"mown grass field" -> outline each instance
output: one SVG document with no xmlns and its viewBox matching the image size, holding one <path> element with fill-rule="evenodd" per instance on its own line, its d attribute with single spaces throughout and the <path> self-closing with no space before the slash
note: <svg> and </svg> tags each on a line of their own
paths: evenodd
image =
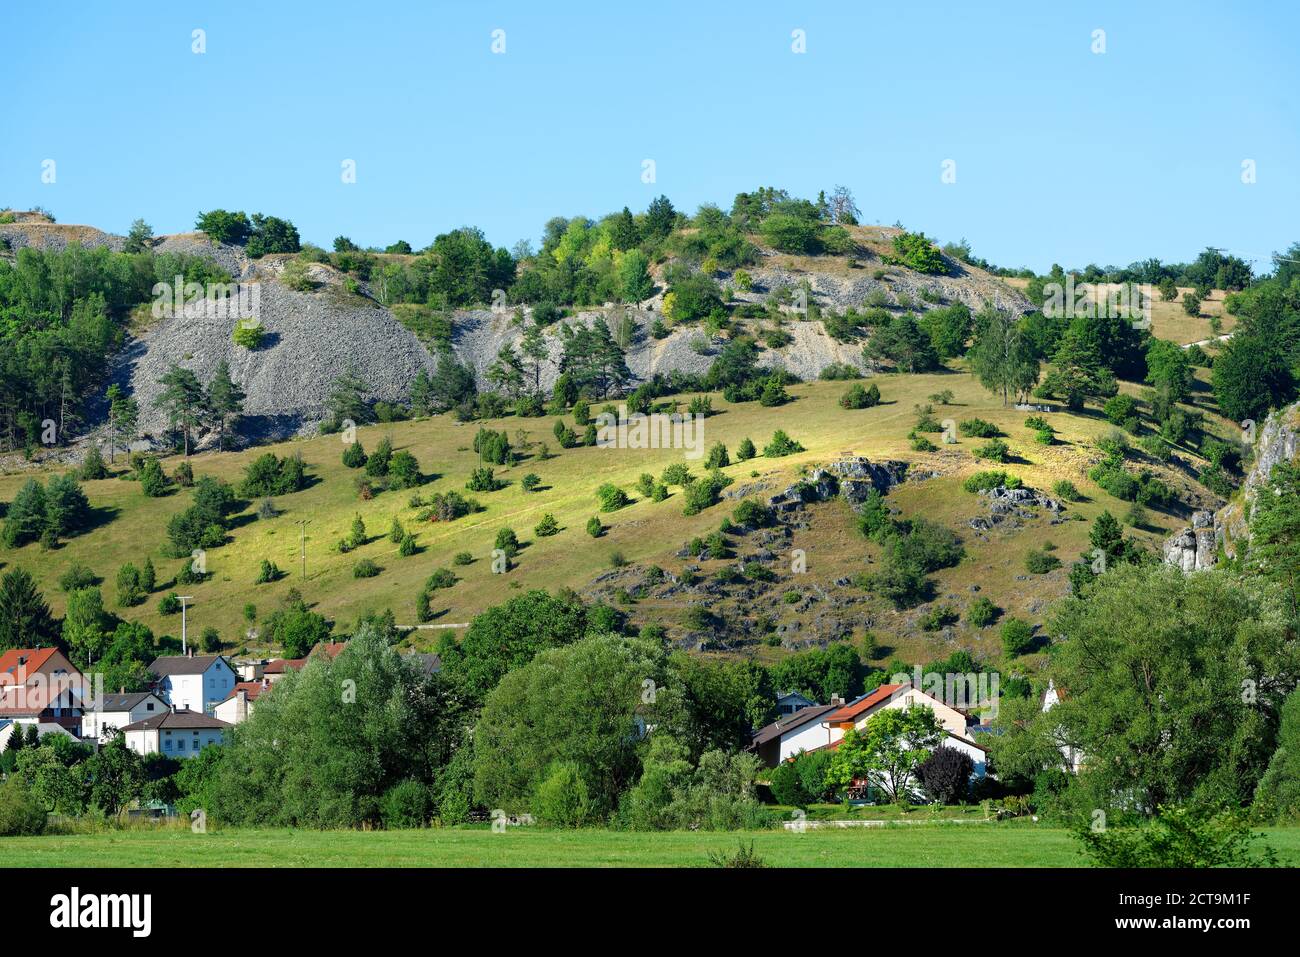
<svg viewBox="0 0 1300 957">
<path fill-rule="evenodd" d="M 210 580 L 183 590 L 194 596 L 188 624 L 192 638 L 209 625 L 218 628 L 227 649 L 260 649 L 247 635 L 242 609 L 251 602 L 263 618 L 295 587 L 316 610 L 346 625 L 363 613 L 391 608 L 402 625 L 415 623 L 415 600 L 429 574 L 463 550 L 475 556 L 472 564 L 455 568 L 457 584 L 434 593 L 435 623 L 461 623 L 524 588 L 579 588 L 610 568 L 612 556 L 678 573 L 687 562 L 674 554 L 693 537 L 710 534 L 735 505 L 731 500 L 687 518 L 679 488 L 661 504 L 643 500 L 632 488 L 637 476 L 683 460 L 682 450 L 559 449 L 551 432 L 555 418 L 507 418 L 481 424 L 548 445 L 554 457 L 544 461 L 533 454 L 514 467 L 496 470 L 509 487 L 493 493 L 470 493 L 486 510 L 445 524 L 417 522 L 410 491 L 388 491 L 361 502 L 352 484 L 357 471 L 342 466 L 340 436 L 315 437 L 268 448 L 281 456 L 300 451 L 314 480 L 309 489 L 277 499 L 279 517 L 258 520 L 254 501 L 235 520 L 229 543 L 206 554 Z M 1015 532 L 994 531 L 981 542 L 965 526 L 983 507 L 959 486 L 964 477 L 986 466 L 971 454 L 984 440 L 965 438 L 931 453 L 912 452 L 907 436 L 916 419 L 914 408 L 942 389 L 953 391 L 952 405 L 934 407 L 936 419 L 985 418 L 1001 428 L 1018 459 L 1006 469 L 1045 491 L 1059 478 L 1072 479 L 1086 497 L 1067 511 L 1089 521 L 1105 508 L 1121 515 L 1126 507 L 1086 480 L 1094 439 L 1110 427 L 1096 411 L 1050 413 L 1059 441 L 1050 447 L 1033 444 L 1022 413 L 1005 406 L 963 371 L 936 374 L 876 376 L 884 401 L 876 408 L 847 412 L 837 404 L 848 383 L 818 382 L 790 387 L 795 401 L 775 409 L 713 397 L 714 414 L 704 424 L 704 446 L 723 441 L 733 453 L 744 436 L 761 448 L 779 427 L 807 447 L 797 455 L 731 464 L 732 493 L 747 486 L 764 498 L 796 481 L 799 471 L 847 454 L 906 460 L 936 477 L 897 488 L 890 497 L 905 515 L 920 515 L 951 526 L 966 538 L 968 556 L 959 566 L 936 574 L 936 596 L 967 602 L 973 584 L 1007 612 L 1041 620 L 1044 605 L 1065 592 L 1066 570 L 1026 577 L 1024 554 L 1050 541 L 1067 567 L 1086 545 L 1087 522 L 1031 522 Z M 190 503 L 192 494 L 180 488 L 162 499 L 147 499 L 135 482 L 114 478 L 84 483 L 98 517 L 96 527 L 47 552 L 35 544 L 0 553 L 0 564 L 28 568 L 59 615 L 64 607 L 57 579 L 72 563 L 86 564 L 102 578 L 105 598 L 113 606 L 115 574 L 122 563 L 154 558 L 160 590 L 144 605 L 119 611 L 125 617 L 144 621 L 158 634 L 180 635 L 179 615 L 160 616 L 157 602 L 183 561 L 164 556 L 166 522 Z M 461 490 L 478 459 L 471 446 L 479 423 L 459 424 L 449 415 L 424 420 L 363 427 L 358 436 L 369 450 L 385 435 L 416 456 L 430 480 L 417 491 Z M 791 545 L 807 552 L 807 572 L 789 585 L 804 590 L 867 570 L 875 548 L 856 532 L 848 506 L 836 501 L 811 507 L 809 528 L 797 531 Z M 880 603 L 880 630 L 894 648 L 924 652 L 939 640 L 915 627 L 915 613 L 898 613 Z M 196 476 L 210 474 L 237 484 L 246 465 L 268 447 L 233 453 L 207 453 L 191 458 Z M 609 531 L 591 539 L 584 525 L 598 511 L 594 490 L 608 480 L 631 492 L 633 505 L 601 516 Z M 509 525 L 525 545 L 509 575 L 492 574 L 490 556 L 497 530 Z M 648 602 L 626 608 L 634 621 L 678 622 L 685 608 Z M 1152 512 L 1149 526 L 1132 533 L 1153 543 L 1186 521 L 1186 515 Z M 402 558 L 386 536 L 394 516 L 417 535 L 419 554 Z M 363 518 L 371 541 L 348 555 L 333 550 L 357 514 Z M 974 649 L 996 638 L 996 628 L 970 631 L 964 624 L 960 642 Z M 274 584 L 253 584 L 264 557 L 288 573 Z M 549 511 L 563 529 L 554 537 L 536 538 L 532 527 Z M 30 472 L 0 476 L 0 500 L 9 500 Z M 355 579 L 351 568 L 361 558 L 372 558 L 383 570 L 377 577 Z M 1189 470 L 1163 469 L 1177 488 L 1195 492 Z M 306 578 L 300 577 L 298 522 L 306 520 Z M 532 471 L 543 479 L 540 492 L 523 492 L 519 480 Z M 415 644 L 431 645 L 437 632 L 415 632 Z M 173 456 L 163 462 L 169 474 L 181 461 Z M 705 560 L 704 575 L 722 565 Z M 703 459 L 687 460 L 699 475 Z"/>
<path fill-rule="evenodd" d="M 196 835 L 187 830 L 129 831 L 86 835 L 8 838 L 0 842 L 0 866 L 28 867 L 709 867 L 709 853 L 734 853 L 740 844 L 749 845 L 768 865 L 779 867 L 1073 867 L 1086 865 L 1075 840 L 1063 829 L 1014 822 L 998 824 L 928 824 L 833 830 L 811 829 L 801 834 L 786 831 L 629 833 L 601 830 L 560 831 L 518 826 L 496 834 L 486 827 L 381 832 L 270 830 L 222 830 Z M 1300 828 L 1263 831 L 1284 866 L 1300 866 Z"/>
</svg>

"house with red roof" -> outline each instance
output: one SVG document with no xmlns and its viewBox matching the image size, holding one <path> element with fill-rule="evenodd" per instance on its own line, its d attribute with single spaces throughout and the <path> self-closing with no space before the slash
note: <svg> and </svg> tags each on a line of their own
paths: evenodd
<svg viewBox="0 0 1300 957">
<path fill-rule="evenodd" d="M 0 720 L 7 720 L 19 725 L 36 724 L 57 724 L 75 736 L 80 735 L 85 698 L 88 693 L 86 679 L 56 647 L 25 649 L 9 649 L 0 655 Z"/>
<path fill-rule="evenodd" d="M 260 681 L 242 681 L 237 683 L 229 696 L 214 707 L 213 716 L 229 724 L 234 725 L 246 720 L 253 710 L 257 700 L 271 690 L 271 681 L 264 676 Z"/>
<path fill-rule="evenodd" d="M 345 648 L 346 642 L 322 642 L 312 647 L 307 656 L 296 659 L 275 659 L 265 665 L 263 669 L 263 677 L 272 684 L 290 671 L 300 670 L 310 659 L 312 655 L 325 655 L 332 660 Z"/>
</svg>

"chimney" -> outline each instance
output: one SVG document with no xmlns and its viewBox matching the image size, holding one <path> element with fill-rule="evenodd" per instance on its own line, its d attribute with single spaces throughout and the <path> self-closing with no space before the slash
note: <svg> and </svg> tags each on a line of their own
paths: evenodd
<svg viewBox="0 0 1300 957">
<path fill-rule="evenodd" d="M 119 693 L 123 695 L 125 694 L 125 687 L 120 685 L 120 689 Z"/>
<path fill-rule="evenodd" d="M 843 706 L 845 702 L 843 696 L 839 695 L 832 695 L 830 701 L 831 705 Z"/>
</svg>

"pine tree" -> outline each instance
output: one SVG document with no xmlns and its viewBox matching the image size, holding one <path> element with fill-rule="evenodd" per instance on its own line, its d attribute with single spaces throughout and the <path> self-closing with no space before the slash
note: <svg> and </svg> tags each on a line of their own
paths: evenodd
<svg viewBox="0 0 1300 957">
<path fill-rule="evenodd" d="M 219 441 L 219 451 L 224 449 L 224 436 L 228 427 L 231 427 L 243 410 L 243 402 L 246 396 L 243 390 L 232 380 L 228 363 L 223 359 L 219 363 L 208 386 L 205 399 L 206 411 L 217 425 Z"/>
<path fill-rule="evenodd" d="M 15 568 L 0 579 L 0 651 L 18 647 L 36 647 L 51 644 L 58 633 L 58 629 L 47 605 L 30 574 L 21 568 Z"/>
<path fill-rule="evenodd" d="M 174 363 L 160 381 L 164 388 L 155 404 L 166 411 L 172 428 L 181 430 L 185 457 L 189 454 L 190 431 L 198 425 L 204 412 L 204 391 L 194 373 Z"/>
</svg>

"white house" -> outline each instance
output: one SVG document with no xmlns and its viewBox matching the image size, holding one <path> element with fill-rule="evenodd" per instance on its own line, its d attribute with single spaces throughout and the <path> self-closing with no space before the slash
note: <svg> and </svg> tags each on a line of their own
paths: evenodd
<svg viewBox="0 0 1300 957">
<path fill-rule="evenodd" d="M 262 695 L 270 690 L 271 682 L 265 678 L 258 681 L 244 681 L 237 683 L 229 696 L 214 707 L 213 716 L 220 720 L 232 725 L 240 723 L 248 718 L 254 709 L 255 703 Z"/>
<path fill-rule="evenodd" d="M 122 730 L 127 748 L 143 756 L 156 753 L 177 758 L 195 757 L 204 747 L 213 744 L 223 744 L 229 724 L 198 712 L 187 710 L 168 711 L 126 726 Z"/>
<path fill-rule="evenodd" d="M 1062 743 L 1058 747 L 1062 755 L 1066 770 L 1076 773 L 1080 770 L 1084 757 L 1082 751 L 1068 744 Z M 1054 680 L 1049 679 L 1049 683 L 1042 697 L 1041 706 L 1041 712 L 1047 712 L 1064 700 L 1067 693 L 1062 689 L 1058 689 L 1054 684 Z"/>
<path fill-rule="evenodd" d="M 131 724 L 168 710 L 168 705 L 160 696 L 152 692 L 127 693 L 123 691 L 115 694 L 102 694 L 94 702 L 94 707 L 87 707 L 82 718 L 82 737 L 93 738 L 103 738 L 113 729 L 120 730 Z"/>
<path fill-rule="evenodd" d="M 813 705 L 782 716 L 756 733 L 752 739 L 750 747 L 767 766 L 773 767 L 803 751 L 810 751 L 829 743 L 829 732 L 823 723 L 829 714 L 839 709 L 839 704 Z"/>
<path fill-rule="evenodd" d="M 156 679 L 155 690 L 162 699 L 174 708 L 210 714 L 214 705 L 228 697 L 239 678 L 228 660 L 220 655 L 191 655 L 183 656 L 168 656 L 155 659 L 149 669 Z"/>
<path fill-rule="evenodd" d="M 813 706 L 817 703 L 798 692 L 792 691 L 781 694 L 777 697 L 776 713 L 781 716 L 789 715 L 806 708 Z"/>
</svg>

